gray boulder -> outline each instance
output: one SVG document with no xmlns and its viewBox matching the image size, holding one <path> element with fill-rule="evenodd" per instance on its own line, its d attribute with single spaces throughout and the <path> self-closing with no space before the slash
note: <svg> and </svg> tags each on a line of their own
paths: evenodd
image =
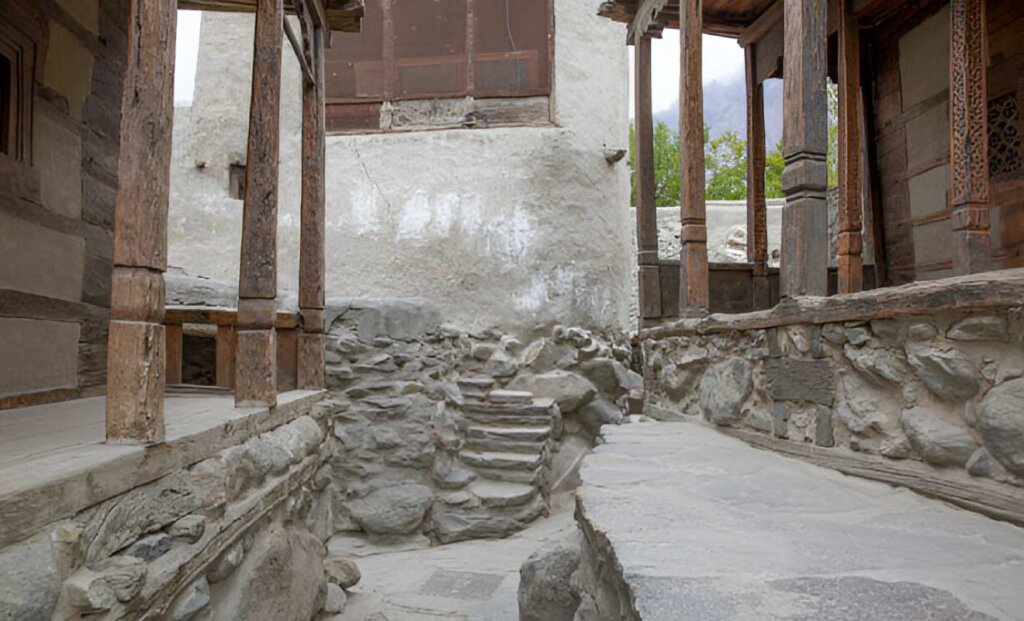
<svg viewBox="0 0 1024 621">
<path fill-rule="evenodd" d="M 980 388 L 978 371 L 974 363 L 958 349 L 941 350 L 934 347 L 908 344 L 906 351 L 908 361 L 921 381 L 937 396 L 943 399 L 954 401 L 961 401 L 969 399 L 976 395 Z"/>
<path fill-rule="evenodd" d="M 983 440 L 991 456 L 1013 474 L 1024 477 L 1024 378 L 1018 378 L 1006 382 L 990 390 L 982 401 L 978 412 L 979 426 Z"/>
<path fill-rule="evenodd" d="M 168 616 L 169 621 L 191 621 L 210 604 L 210 588 L 207 579 L 201 576 L 182 591 L 171 605 Z"/>
<path fill-rule="evenodd" d="M 752 386 L 752 365 L 742 358 L 732 357 L 709 368 L 700 381 L 699 400 L 700 406 L 706 417 L 716 425 L 725 426 L 737 423 L 741 417 L 741 407 L 751 392 Z"/>
<path fill-rule="evenodd" d="M 914 450 L 927 462 L 936 465 L 964 466 L 978 447 L 978 443 L 966 429 L 955 425 L 944 420 L 931 410 L 919 406 L 903 412 L 900 419 L 901 426 Z"/>
<path fill-rule="evenodd" d="M 370 341 L 378 337 L 386 337 L 397 340 L 415 340 L 431 334 L 438 333 L 441 323 L 440 311 L 428 300 L 420 298 L 365 299 L 351 300 L 334 299 L 328 300 L 328 309 L 335 309 L 335 317 L 328 316 L 328 325 L 335 324 L 339 322 L 353 326 L 360 340 Z"/>
<path fill-rule="evenodd" d="M 145 561 L 150 562 L 166 553 L 170 548 L 172 540 L 171 536 L 165 533 L 158 533 L 141 538 L 123 551 L 122 554 L 139 558 Z"/>
<path fill-rule="evenodd" d="M 623 414 L 620 408 L 602 399 L 598 399 L 589 403 L 578 411 L 578 417 L 580 422 L 590 434 L 595 435 L 600 431 L 601 426 L 608 424 L 612 424 L 617 425 L 622 423 L 623 419 Z"/>
<path fill-rule="evenodd" d="M 548 398 L 555 401 L 561 413 L 566 414 L 574 411 L 593 400 L 597 393 L 595 386 L 586 378 L 571 372 L 563 370 L 555 370 L 537 375 L 519 375 L 508 385 L 508 389 L 531 392 L 536 398 Z"/>
<path fill-rule="evenodd" d="M 96 563 L 81 569 L 65 581 L 64 590 L 69 604 L 84 614 L 109 610 L 121 602 L 129 602 L 138 594 L 144 585 L 147 573 L 147 564 L 140 559 L 126 556 L 116 556 Z"/>
<path fill-rule="evenodd" d="M 860 348 L 847 344 L 844 348 L 844 354 L 852 365 L 856 369 L 867 379 L 882 386 L 885 382 L 900 383 L 905 379 L 906 371 L 905 366 L 897 355 L 886 349 Z"/>
<path fill-rule="evenodd" d="M 330 557 L 325 562 L 324 566 L 329 582 L 336 584 L 345 589 L 349 589 L 356 585 L 361 579 L 361 572 L 355 562 L 348 558 L 344 557 Z"/>
<path fill-rule="evenodd" d="M 325 613 L 332 614 L 339 614 L 344 611 L 347 601 L 347 596 L 344 590 L 336 584 L 332 583 L 328 583 L 326 587 L 326 595 L 323 609 Z"/>
<path fill-rule="evenodd" d="M 632 390 L 642 391 L 644 386 L 643 377 L 627 368 L 618 361 L 612 358 L 601 357 L 589 360 L 582 364 L 580 368 L 583 373 L 610 401 L 615 401 Z"/>
<path fill-rule="evenodd" d="M 999 341 L 1008 339 L 1008 324 L 1004 317 L 989 315 L 972 315 L 955 323 L 947 333 L 947 338 L 964 341 Z"/>
<path fill-rule="evenodd" d="M 326 593 L 326 579 L 323 567 L 325 552 L 323 544 L 305 529 L 285 527 L 278 523 L 273 523 L 257 535 L 243 562 L 235 572 L 217 588 L 217 595 L 211 607 L 209 618 L 224 621 L 309 621 L 322 609 Z"/>
<path fill-rule="evenodd" d="M 61 588 L 50 540 L 47 536 L 42 535 L 34 539 L 8 547 L 0 550 L 0 620 L 49 620 L 56 604 Z"/>
<path fill-rule="evenodd" d="M 182 539 L 189 543 L 193 543 L 199 540 L 204 534 L 206 518 L 202 515 L 189 515 L 180 519 L 169 527 L 168 533 L 174 538 Z"/>
<path fill-rule="evenodd" d="M 518 596 L 520 621 L 572 621 L 580 601 L 580 597 L 570 585 L 571 576 L 578 568 L 581 557 L 581 542 L 578 530 L 574 530 L 564 536 L 550 541 L 531 555 L 521 566 Z"/>
<path fill-rule="evenodd" d="M 353 519 L 368 533 L 384 535 L 391 534 L 410 534 L 417 531 L 432 500 L 433 494 L 430 488 L 419 484 L 403 484 L 375 490 L 365 497 L 347 502 L 347 508 Z"/>
</svg>

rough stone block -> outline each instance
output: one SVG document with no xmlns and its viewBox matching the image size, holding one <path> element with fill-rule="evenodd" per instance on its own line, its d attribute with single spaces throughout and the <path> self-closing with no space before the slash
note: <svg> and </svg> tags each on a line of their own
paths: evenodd
<svg viewBox="0 0 1024 621">
<path fill-rule="evenodd" d="M 764 362 L 763 369 L 768 382 L 767 391 L 774 400 L 789 401 L 807 401 L 831 407 L 835 398 L 834 371 L 832 361 L 827 359 L 803 360 L 781 358 L 779 359 L 769 359 Z"/>
</svg>

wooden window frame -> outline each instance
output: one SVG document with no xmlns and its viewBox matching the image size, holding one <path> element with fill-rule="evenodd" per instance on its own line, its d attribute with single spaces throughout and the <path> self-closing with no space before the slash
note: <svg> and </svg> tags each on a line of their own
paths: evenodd
<svg viewBox="0 0 1024 621">
<path fill-rule="evenodd" d="M 31 164 L 32 158 L 32 109 L 34 76 L 36 56 L 36 46 L 33 39 L 19 29 L 3 15 L 0 15 L 0 53 L 10 64 L 10 78 L 5 106 L 7 119 L 0 118 L 0 122 L 6 122 L 8 129 L 8 145 L 0 153 L 20 162 Z"/>
<path fill-rule="evenodd" d="M 395 27 L 393 8 L 394 0 L 380 0 L 382 16 L 382 60 L 361 61 L 367 64 L 382 64 L 383 84 L 381 95 L 361 97 L 326 97 L 329 118 L 331 107 L 361 106 L 378 108 L 390 103 L 404 101 L 424 101 L 472 97 L 479 100 L 542 97 L 550 97 L 553 91 L 555 75 L 554 64 L 555 30 L 554 0 L 545 0 L 547 21 L 547 58 L 542 61 L 538 50 L 523 50 L 512 52 L 475 52 L 474 0 L 466 0 L 466 37 L 464 54 L 441 57 L 420 57 L 404 59 L 396 59 L 394 40 Z M 546 60 L 547 66 L 547 80 L 545 84 L 536 84 L 529 89 L 509 90 L 488 90 L 480 94 L 475 87 L 475 63 L 513 59 L 529 61 L 535 67 Z M 459 66 L 464 88 L 456 92 L 419 93 L 408 95 L 398 93 L 398 71 L 402 66 L 437 65 L 439 59 Z M 375 127 L 371 128 L 336 130 L 329 132 L 335 134 L 364 133 L 385 133 L 393 130 Z M 539 82 L 540 73 L 536 69 L 530 72 L 533 82 Z"/>
</svg>

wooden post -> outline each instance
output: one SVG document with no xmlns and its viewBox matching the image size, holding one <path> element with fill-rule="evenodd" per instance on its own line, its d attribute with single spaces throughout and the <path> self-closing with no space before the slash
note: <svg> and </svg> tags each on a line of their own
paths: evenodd
<svg viewBox="0 0 1024 621">
<path fill-rule="evenodd" d="M 315 81 L 303 87 L 302 175 L 299 305 L 302 318 L 302 331 L 298 344 L 297 388 L 325 388 L 324 361 L 325 249 L 325 98 L 324 35 L 322 29 L 309 26 L 306 30 L 305 42 L 311 56 Z"/>
<path fill-rule="evenodd" d="M 985 0 L 951 0 L 951 15 L 950 119 L 951 125 L 951 189 L 954 272 L 959 275 L 974 273 L 988 269 L 991 257 L 991 245 L 989 229 L 989 189 L 987 101 L 987 40 Z"/>
<path fill-rule="evenodd" d="M 634 53 L 635 67 L 635 138 L 636 144 L 635 165 L 637 236 L 638 286 L 641 324 L 645 319 L 656 319 L 662 316 L 661 292 L 659 270 L 659 252 L 654 163 L 653 134 L 651 58 L 651 38 L 639 32 L 635 37 Z"/>
<path fill-rule="evenodd" d="M 176 2 L 169 0 L 141 0 L 130 3 L 127 54 L 123 84 L 118 171 L 107 365 L 106 436 L 108 442 L 159 443 L 165 438 L 164 411 L 165 372 L 164 277 L 167 265 L 167 221 L 171 152 Z"/>
<path fill-rule="evenodd" d="M 770 308 L 770 289 L 768 279 L 767 248 L 767 224 L 765 176 L 766 156 L 763 85 L 757 78 L 755 44 L 751 43 L 745 49 L 746 72 L 747 114 L 747 259 L 752 265 L 752 300 L 754 310 Z"/>
<path fill-rule="evenodd" d="M 183 326 L 179 324 L 165 326 L 166 354 L 166 384 L 178 384 L 182 383 L 183 352 Z"/>
<path fill-rule="evenodd" d="M 820 0 L 784 0 L 784 151 L 785 167 L 782 178 L 782 187 L 786 200 L 783 216 L 781 270 L 781 290 L 784 297 L 808 295 L 826 296 L 829 255 L 828 220 L 826 198 L 827 176 L 826 154 L 827 150 L 826 40 L 827 3 Z"/>
<path fill-rule="evenodd" d="M 839 45 L 838 175 L 839 179 L 838 208 L 838 293 L 853 293 L 863 290 L 862 230 L 863 226 L 863 193 L 861 157 L 862 149 L 861 139 L 862 97 L 860 86 L 860 31 L 852 15 L 852 0 L 840 0 L 838 37 Z"/>
<path fill-rule="evenodd" d="M 680 100 L 681 202 L 681 263 L 679 316 L 706 313 L 709 299 L 708 281 L 705 188 L 704 126 L 703 109 L 702 64 L 702 0 L 681 0 L 680 17 Z"/>
<path fill-rule="evenodd" d="M 215 347 L 215 382 L 217 386 L 222 387 L 233 388 L 235 383 L 236 335 L 235 325 L 218 325 L 216 334 Z"/>
<path fill-rule="evenodd" d="M 276 405 L 276 344 L 275 340 L 276 298 L 276 251 L 279 139 L 279 120 L 283 27 L 283 0 L 258 0 L 257 4 L 242 232 L 239 280 L 235 398 L 236 405 Z"/>
</svg>

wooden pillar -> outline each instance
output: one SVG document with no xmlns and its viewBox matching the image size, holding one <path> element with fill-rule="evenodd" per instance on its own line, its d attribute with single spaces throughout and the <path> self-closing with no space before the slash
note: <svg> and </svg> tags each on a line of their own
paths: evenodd
<svg viewBox="0 0 1024 621">
<path fill-rule="evenodd" d="M 974 273 L 988 269 L 991 257 L 991 246 L 989 228 L 989 187 L 987 105 L 987 42 L 985 0 L 951 0 L 951 66 L 950 70 L 951 172 L 951 188 L 954 272 L 959 275 Z"/>
<path fill-rule="evenodd" d="M 767 222 L 765 177 L 766 155 L 763 86 L 757 77 L 755 43 L 745 47 L 747 110 L 747 259 L 752 265 L 752 301 L 754 310 L 770 308 L 770 290 L 768 278 L 767 249 Z"/>
<path fill-rule="evenodd" d="M 218 325 L 216 334 L 215 347 L 215 382 L 217 386 L 222 387 L 233 388 L 235 381 L 236 340 L 236 329 L 234 325 Z"/>
<path fill-rule="evenodd" d="M 307 27 L 305 40 L 311 57 L 315 83 L 304 82 L 303 92 L 301 233 L 300 250 L 299 303 L 302 320 L 302 330 L 298 347 L 297 388 L 325 388 L 324 364 L 325 330 L 324 320 L 325 288 L 325 96 L 324 35 L 320 28 Z"/>
<path fill-rule="evenodd" d="M 173 325 L 165 325 L 166 379 L 166 384 L 178 384 L 182 383 L 183 354 L 183 327 L 180 323 Z"/>
<path fill-rule="evenodd" d="M 861 163 L 862 145 L 861 137 L 862 97 L 860 86 L 860 31 L 852 16 L 853 0 L 840 0 L 838 37 L 839 41 L 838 177 L 839 184 L 838 203 L 838 293 L 853 293 L 863 290 L 862 230 L 863 226 L 863 180 Z"/>
<path fill-rule="evenodd" d="M 106 437 L 109 442 L 158 443 L 164 440 L 165 330 L 163 325 L 165 288 L 163 275 L 167 266 L 167 221 L 171 152 L 176 2 L 169 0 L 140 0 L 130 3 L 130 24 L 122 95 L 113 259 L 107 363 Z"/>
<path fill-rule="evenodd" d="M 702 0 L 680 0 L 680 124 L 681 249 L 680 299 L 679 310 L 681 316 L 707 313 L 709 294 L 706 240 L 705 169 L 702 71 Z"/>
<path fill-rule="evenodd" d="M 635 138 L 636 142 L 635 165 L 637 236 L 638 285 L 641 322 L 646 319 L 656 319 L 662 316 L 661 292 L 659 269 L 659 252 L 654 162 L 652 100 L 651 53 L 651 37 L 637 33 L 634 46 L 635 66 Z"/>
<path fill-rule="evenodd" d="M 826 296 L 827 292 L 827 273 L 829 257 L 828 222 L 826 197 L 827 177 L 826 155 L 827 151 L 826 38 L 827 3 L 820 0 L 784 0 L 784 150 L 785 166 L 782 178 L 782 188 L 787 200 L 783 213 L 781 271 L 781 290 L 784 297 L 808 295 Z"/>
<path fill-rule="evenodd" d="M 258 0 L 257 4 L 245 189 L 240 262 L 235 397 L 236 405 L 276 405 L 276 340 L 275 336 L 276 302 L 276 251 L 279 139 L 279 124 L 283 23 L 283 0 Z"/>
</svg>

